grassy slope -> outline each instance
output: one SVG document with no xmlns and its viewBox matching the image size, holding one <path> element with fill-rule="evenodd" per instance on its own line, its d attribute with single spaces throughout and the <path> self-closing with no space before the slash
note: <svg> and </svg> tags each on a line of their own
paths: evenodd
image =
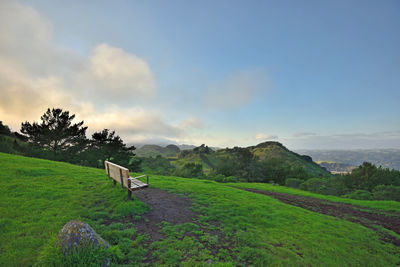
<svg viewBox="0 0 400 267">
<path fill-rule="evenodd" d="M 257 189 L 276 192 L 283 193 L 306 196 L 338 202 L 345 203 L 379 209 L 391 211 L 395 211 L 400 212 L 400 202 L 394 201 L 379 201 L 361 200 L 357 200 L 338 197 L 334 196 L 324 195 L 314 193 L 292 188 L 288 187 L 263 183 L 230 183 L 226 185 L 237 187 Z"/>
<path fill-rule="evenodd" d="M 390 244 L 382 243 L 373 231 L 356 224 L 311 212 L 284 204 L 267 196 L 247 192 L 207 180 L 189 179 L 174 177 L 151 176 L 152 186 L 187 195 L 194 201 L 194 210 L 202 213 L 198 221 L 204 225 L 212 221 L 218 221 L 229 242 L 230 250 L 220 248 L 217 254 L 209 252 L 219 242 L 217 236 L 210 236 L 189 225 L 173 227 L 164 224 L 163 230 L 166 234 L 166 239 L 155 243 L 151 246 L 155 263 L 171 265 L 178 264 L 192 266 L 197 262 L 205 263 L 208 258 L 227 266 L 243 264 L 261 266 L 272 265 L 285 266 L 289 265 L 304 266 L 394 266 L 400 262 L 400 249 Z M 36 261 L 42 250 L 51 243 L 63 224 L 72 219 L 81 219 L 90 224 L 122 254 L 113 262 L 129 264 L 140 264 L 147 247 L 140 243 L 140 238 L 135 235 L 131 224 L 105 226 L 102 221 L 112 218 L 116 219 L 144 213 L 147 207 L 137 200 L 125 202 L 126 192 L 119 187 L 113 188 L 103 170 L 75 166 L 68 164 L 28 158 L 0 153 L 0 211 L 2 215 L 0 222 L 0 265 L 31 265 Z M 195 234 L 183 238 L 182 231 L 192 232 Z"/>
<path fill-rule="evenodd" d="M 172 163 L 177 166 L 182 167 L 186 164 L 190 163 L 194 163 L 199 164 L 203 166 L 203 170 L 206 172 L 210 171 L 212 168 L 201 158 L 199 154 L 198 154 L 192 153 L 194 154 L 190 154 L 183 158 L 179 158 L 171 162 Z M 202 155 L 207 158 L 209 162 L 215 166 L 218 162 L 219 160 L 218 156 L 214 153 L 214 154 L 206 154 Z"/>
<path fill-rule="evenodd" d="M 291 151 L 287 150 L 283 148 L 278 145 L 272 145 L 274 144 L 264 147 L 260 147 L 254 146 L 251 150 L 253 154 L 261 159 L 270 159 L 275 158 L 284 161 L 288 163 L 293 164 L 304 167 L 307 172 L 313 175 L 318 176 L 324 175 L 328 173 L 319 166 L 319 165 L 314 162 L 310 162 L 303 159 L 297 154 Z"/>
<path fill-rule="evenodd" d="M 107 235 L 110 229 L 104 229 L 99 223 L 101 219 L 109 217 L 120 218 L 127 214 L 140 214 L 147 210 L 146 205 L 137 201 L 125 202 L 126 194 L 120 187 L 110 189 L 110 182 L 103 170 L 90 168 L 79 167 L 69 164 L 12 155 L 0 153 L 0 212 L 1 216 L 0 223 L 0 231 L 1 235 L 0 242 L 0 266 L 26 266 L 34 263 L 40 250 L 49 240 L 53 240 L 63 225 L 71 219 L 80 219 L 92 225 L 98 231 Z"/>
<path fill-rule="evenodd" d="M 16 142 L 21 146 L 27 146 L 27 143 L 22 141 L 17 138 L 13 136 L 3 135 L 5 134 L 0 134 L 0 151 L 7 151 L 8 153 L 19 154 L 21 153 L 14 149 L 14 142 Z"/>
</svg>

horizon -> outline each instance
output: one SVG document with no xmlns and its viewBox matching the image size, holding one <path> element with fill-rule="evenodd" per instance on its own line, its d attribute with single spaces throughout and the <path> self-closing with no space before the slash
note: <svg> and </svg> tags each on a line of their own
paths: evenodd
<svg viewBox="0 0 400 267">
<path fill-rule="evenodd" d="M 398 32 L 400 25 L 400 3 L 396 0 L 381 2 L 361 0 L 301 3 L 294 1 L 254 1 L 250 2 L 214 1 L 193 2 L 177 1 L 162 2 L 116 1 L 112 4 L 106 1 L 88 2 L 72 1 L 57 3 L 42 0 L 24 1 L 5 0 L 0 3 L 0 121 L 18 133 L 23 121 L 38 121 L 47 108 L 60 108 L 76 115 L 76 120 L 85 122 L 89 134 L 107 128 L 115 131 L 126 143 L 206 145 L 216 147 L 252 146 L 267 141 L 278 141 L 291 150 L 323 150 L 400 149 L 400 36 Z"/>
<path fill-rule="evenodd" d="M 356 151 L 369 151 L 386 150 L 384 151 L 393 150 L 400 150 L 399 148 L 375 148 L 353 149 L 318 149 L 320 148 L 314 149 L 293 149 L 293 150 L 285 146 L 286 145 L 277 141 L 264 141 L 266 142 L 257 143 L 249 146 L 255 146 L 267 142 L 277 142 L 281 144 L 285 147 L 297 153 L 303 151 Z M 136 150 L 146 145 L 152 145 L 156 146 L 165 147 L 164 148 L 170 145 L 174 145 L 178 147 L 182 150 L 186 150 L 179 147 L 185 146 L 190 147 L 199 147 L 194 145 L 189 144 L 167 143 L 136 143 L 136 144 L 134 142 L 126 144 L 135 146 Z M 208 146 L 207 144 L 203 144 L 213 149 L 217 149 L 217 150 L 229 148 L 233 148 L 235 146 L 227 147 L 220 147 Z M 187 148 L 185 149 L 189 149 L 191 148 Z"/>
</svg>

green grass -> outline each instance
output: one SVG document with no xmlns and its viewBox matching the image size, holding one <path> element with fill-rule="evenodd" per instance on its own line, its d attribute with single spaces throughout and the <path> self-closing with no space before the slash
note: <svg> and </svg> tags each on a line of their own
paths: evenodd
<svg viewBox="0 0 400 267">
<path fill-rule="evenodd" d="M 171 161 L 171 163 L 179 167 L 183 167 L 186 164 L 190 163 L 194 163 L 202 165 L 203 167 L 204 172 L 208 173 L 211 169 L 211 168 L 207 163 L 203 161 L 199 154 L 192 153 L 183 158 L 178 158 L 175 160 Z M 214 166 L 218 163 L 220 159 L 215 155 L 214 156 L 215 152 L 214 154 L 203 154 L 203 156 L 207 158 Z"/>
<path fill-rule="evenodd" d="M 291 194 L 311 197 L 338 202 L 345 203 L 377 209 L 388 211 L 393 211 L 400 212 L 400 202 L 394 201 L 387 201 L 365 200 L 357 200 L 339 197 L 334 196 L 324 195 L 313 193 L 301 190 L 283 186 L 269 184 L 263 183 L 230 183 L 225 185 L 236 187 L 256 189 L 263 190 L 271 191 L 281 193 L 286 193 Z"/>
<path fill-rule="evenodd" d="M 98 259 L 98 252 L 84 251 L 72 258 L 60 260 L 58 250 L 54 250 L 54 241 L 58 232 L 67 221 L 78 218 L 88 223 L 104 238 L 111 243 L 112 247 L 104 252 L 112 261 L 112 266 L 129 265 L 145 265 L 144 260 L 147 253 L 151 251 L 152 255 L 151 264 L 162 266 L 207 266 L 210 262 L 218 266 L 397 266 L 400 262 L 400 248 L 380 241 L 378 235 L 371 230 L 354 223 L 315 213 L 296 207 L 284 204 L 267 196 L 236 189 L 228 185 L 205 180 L 158 176 L 150 176 L 151 186 L 188 196 L 193 200 L 194 210 L 200 214 L 197 222 L 178 225 L 161 224 L 161 230 L 165 235 L 165 239 L 147 245 L 146 236 L 136 234 L 134 225 L 123 220 L 128 216 L 140 216 L 149 208 L 138 200 L 126 201 L 126 191 L 117 186 L 115 189 L 103 170 L 76 166 L 64 163 L 35 159 L 0 153 L 0 252 L 0 266 L 29 266 L 35 264 L 49 265 L 68 262 L 77 266 L 83 266 L 88 259 Z M 112 219 L 116 221 L 107 227 L 103 222 Z M 373 207 L 392 205 L 392 203 L 383 202 Z"/>
<path fill-rule="evenodd" d="M 0 265 L 9 266 L 28 266 L 35 262 L 38 254 L 48 241 L 54 239 L 63 225 L 70 220 L 79 219 L 88 223 L 102 235 L 107 235 L 111 230 L 101 224 L 104 219 L 113 218 L 119 218 L 132 215 L 140 215 L 149 209 L 146 205 L 138 201 L 125 202 L 127 192 L 120 187 L 113 188 L 112 183 L 105 174 L 104 170 L 80 167 L 69 164 L 5 154 L 0 153 L 0 211 L 1 215 L 0 224 L 0 248 L 1 252 L 0 259 Z M 127 230 L 133 227 L 126 225 Z"/>
</svg>

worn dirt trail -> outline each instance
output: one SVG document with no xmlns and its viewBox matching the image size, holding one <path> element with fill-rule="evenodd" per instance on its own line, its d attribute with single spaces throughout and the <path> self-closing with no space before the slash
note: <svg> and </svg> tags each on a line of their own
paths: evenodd
<svg viewBox="0 0 400 267">
<path fill-rule="evenodd" d="M 166 221 L 172 224 L 179 224 L 191 222 L 195 219 L 196 215 L 191 209 L 192 203 L 190 199 L 167 192 L 157 188 L 148 188 L 148 189 L 136 191 L 134 194 L 139 200 L 151 206 L 152 210 L 143 215 L 141 219 L 134 222 L 135 227 L 139 232 L 148 234 L 152 243 L 162 238 L 162 236 L 159 232 L 159 224 L 164 221 Z"/>
<path fill-rule="evenodd" d="M 371 208 L 336 202 L 309 197 L 261 190 L 244 188 L 238 188 L 240 189 L 255 193 L 267 195 L 288 204 L 303 208 L 312 211 L 350 221 L 356 223 L 358 223 L 375 231 L 378 233 L 382 240 L 389 242 L 400 247 L 400 240 L 377 227 L 378 225 L 394 232 L 400 235 L 400 213 L 377 210 Z"/>
</svg>

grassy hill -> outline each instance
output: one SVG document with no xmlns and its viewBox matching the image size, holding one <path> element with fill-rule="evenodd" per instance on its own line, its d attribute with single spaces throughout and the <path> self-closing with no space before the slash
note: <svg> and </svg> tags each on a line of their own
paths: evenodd
<svg viewBox="0 0 400 267">
<path fill-rule="evenodd" d="M 152 224 L 151 217 L 145 217 L 151 206 L 138 200 L 140 194 L 152 192 L 148 189 L 138 192 L 132 201 L 126 201 L 126 191 L 119 186 L 113 187 L 104 170 L 77 166 L 69 164 L 0 153 L 0 258 L 0 266 L 52 266 L 72 266 L 54 247 L 56 235 L 63 225 L 70 220 L 79 219 L 88 223 L 112 245 L 107 254 L 114 266 L 132 265 L 193 266 L 387 266 L 397 266 L 400 261 L 400 247 L 383 241 L 377 232 L 359 224 L 309 211 L 305 209 L 285 204 L 271 197 L 231 187 L 258 187 L 264 190 L 280 190 L 290 194 L 311 195 L 303 191 L 261 184 L 236 183 L 232 185 L 205 180 L 160 176 L 150 176 L 151 188 L 158 188 L 176 195 L 171 203 L 180 199 L 187 199 L 192 213 L 191 221 L 176 224 L 164 222 L 159 225 L 159 238 L 155 239 L 143 226 Z M 337 203 L 346 202 L 368 209 L 372 208 L 378 213 L 388 213 L 397 216 L 400 211 L 400 203 L 388 201 L 360 201 L 311 194 L 314 198 L 333 198 Z M 140 228 L 141 217 L 147 220 Z M 395 239 L 400 237 L 394 233 L 390 233 Z M 155 194 L 148 201 L 157 199 Z"/>
<path fill-rule="evenodd" d="M 303 167 L 307 172 L 314 176 L 320 176 L 328 173 L 327 171 L 314 162 L 313 162 L 311 157 L 306 156 L 302 156 L 296 153 L 289 150 L 281 144 L 277 142 L 267 142 L 259 144 L 256 146 L 249 147 L 250 151 L 261 160 L 274 158 L 280 161 L 287 162 L 290 164 Z"/>
<path fill-rule="evenodd" d="M 135 150 L 135 154 L 140 157 L 154 157 L 158 155 L 168 158 L 171 157 L 176 157 L 179 153 L 181 151 L 179 147 L 171 144 L 164 147 L 157 145 L 145 145 Z"/>
<path fill-rule="evenodd" d="M 248 151 L 257 161 L 264 162 L 273 159 L 277 161 L 281 164 L 286 164 L 287 166 L 298 167 L 303 167 L 310 177 L 329 175 L 328 171 L 317 164 L 308 156 L 302 156 L 289 150 L 281 144 L 277 142 L 266 142 L 257 145 L 244 148 L 243 149 Z M 182 166 L 187 163 L 194 163 L 201 164 L 206 171 L 211 169 L 219 163 L 233 158 L 236 152 L 232 149 L 222 149 L 215 151 L 210 151 L 210 153 L 196 153 L 194 150 L 190 152 L 189 151 L 180 156 L 177 160 L 172 162 L 178 166 Z"/>
</svg>

